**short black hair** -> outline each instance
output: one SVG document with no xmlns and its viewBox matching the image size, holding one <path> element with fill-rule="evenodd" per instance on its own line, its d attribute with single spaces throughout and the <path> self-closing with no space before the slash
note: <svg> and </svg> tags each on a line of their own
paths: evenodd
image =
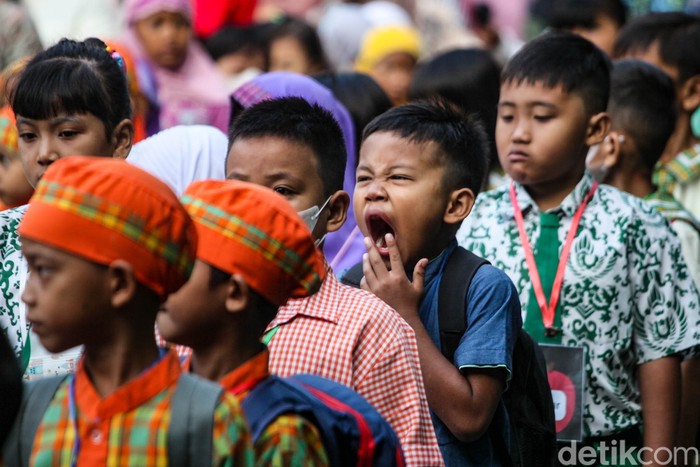
<svg viewBox="0 0 700 467">
<path fill-rule="evenodd" d="M 609 96 L 611 63 L 607 56 L 591 42 L 575 34 L 561 31 L 545 32 L 525 45 L 506 65 L 501 76 L 501 83 L 530 84 L 540 83 L 549 88 L 561 86 L 566 93 L 579 95 L 582 99 L 589 116 L 605 111 Z"/>
<path fill-rule="evenodd" d="M 679 82 L 683 83 L 690 77 L 700 74 L 700 55 L 697 50 L 700 39 L 700 16 L 676 12 L 669 13 L 653 13 L 636 18 L 628 23 L 619 34 L 614 47 L 614 56 L 619 58 L 629 54 L 645 51 L 658 42 L 660 59 L 665 63 L 676 68 L 679 73 Z"/>
<path fill-rule="evenodd" d="M 460 107 L 465 113 L 474 114 L 482 121 L 488 135 L 491 157 L 490 168 L 495 168 L 499 166 L 495 143 L 495 132 L 497 112 L 500 90 L 499 78 L 501 69 L 490 52 L 484 49 L 474 48 L 453 50 L 442 54 L 419 66 L 413 75 L 409 91 L 410 100 L 442 98 Z"/>
<path fill-rule="evenodd" d="M 622 60 L 614 63 L 611 79 L 611 93 L 609 105 L 609 112 L 614 129 L 619 129 L 632 138 L 637 148 L 640 160 L 648 170 L 652 171 L 663 151 L 669 138 L 674 131 L 676 118 L 675 89 L 673 81 L 662 71 L 654 66 L 638 60 Z"/>
<path fill-rule="evenodd" d="M 310 148 L 317 160 L 326 198 L 335 192 L 342 190 L 347 156 L 343 135 L 339 125 L 331 113 L 318 105 L 310 103 L 299 97 L 284 97 L 275 99 L 268 99 L 250 107 L 239 114 L 233 121 L 229 130 L 229 151 L 236 140 L 265 137 L 275 137 L 295 142 Z"/>
<path fill-rule="evenodd" d="M 565 29 L 567 30 L 579 27 L 587 29 L 591 29 L 595 26 L 598 15 L 603 15 L 608 17 L 614 21 L 619 28 L 622 28 L 626 23 L 628 15 L 628 9 L 625 3 L 621 0 L 559 0 L 553 3 L 551 12 L 549 18 L 549 26 L 558 29 Z"/>
<path fill-rule="evenodd" d="M 90 113 L 102 121 L 108 137 L 120 121 L 131 118 L 131 106 L 125 74 L 117 62 L 106 50 L 106 45 L 99 39 L 91 38 L 81 42 L 67 39 L 60 40 L 57 44 L 38 54 L 29 62 L 19 78 L 10 98 L 11 105 L 15 114 L 28 118 L 42 120 L 54 117 L 62 113 L 73 114 Z"/>
<path fill-rule="evenodd" d="M 281 22 L 271 33 L 269 41 L 270 46 L 275 40 L 288 37 L 293 37 L 300 43 L 302 50 L 306 53 L 310 63 L 314 65 L 319 71 L 324 71 L 330 68 L 319 36 L 315 28 L 301 19 L 290 17 L 286 17 Z"/>
<path fill-rule="evenodd" d="M 361 144 L 362 130 L 372 119 L 390 109 L 393 105 L 384 90 L 367 74 L 356 72 L 346 72 L 334 73 L 328 72 L 312 76 L 321 84 L 330 89 L 336 99 L 347 108 L 353 121 L 355 132 L 355 148 L 358 153 Z"/>
<path fill-rule="evenodd" d="M 486 134 L 481 123 L 474 117 L 466 114 L 453 105 L 437 99 L 411 103 L 394 108 L 377 117 L 365 127 L 363 134 L 363 142 L 373 133 L 384 132 L 392 133 L 415 144 L 436 143 L 439 161 L 445 168 L 444 188 L 449 191 L 465 187 L 471 189 L 476 197 L 483 185 L 487 172 L 487 162 L 489 158 L 489 151 Z"/>
<path fill-rule="evenodd" d="M 252 25 L 239 27 L 233 26 L 224 26 L 207 39 L 203 44 L 212 59 L 216 61 L 229 54 L 242 53 L 252 54 L 258 52 L 265 56 L 267 61 L 267 49 L 268 37 L 273 26 L 271 23 L 257 23 Z"/>
</svg>

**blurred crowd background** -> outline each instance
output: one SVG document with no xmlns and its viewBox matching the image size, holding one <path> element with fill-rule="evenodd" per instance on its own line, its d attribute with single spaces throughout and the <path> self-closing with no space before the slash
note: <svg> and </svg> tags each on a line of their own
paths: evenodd
<svg viewBox="0 0 700 467">
<path fill-rule="evenodd" d="M 412 73 L 439 56 L 456 49 L 484 49 L 499 67 L 526 41 L 548 27 L 569 29 L 583 34 L 609 53 L 618 30 L 630 18 L 654 11 L 700 12 L 700 0 L 408 0 L 382 1 L 286 0 L 164 0 L 157 3 L 125 0 L 0 0 L 0 69 L 5 70 L 18 60 L 51 45 L 64 37 L 79 39 L 94 36 L 109 42 L 134 66 L 129 67 L 136 116 L 140 125 L 138 139 L 175 124 L 206 123 L 226 129 L 225 118 L 177 107 L 169 117 L 167 109 L 159 108 L 159 121 L 154 121 L 155 107 L 168 105 L 155 87 L 179 86 L 198 98 L 215 101 L 218 95 L 227 96 L 243 83 L 262 72 L 284 70 L 310 75 L 358 70 L 373 77 L 395 105 L 407 100 Z M 161 18 L 161 23 L 141 24 L 153 19 L 152 13 L 163 10 L 180 12 L 181 30 L 176 19 Z M 455 59 L 443 59 L 442 66 L 430 71 L 433 80 L 454 68 Z M 163 72 L 171 74 L 171 83 L 163 85 Z M 211 73 L 210 64 L 215 64 L 215 74 Z M 141 62 L 151 62 L 149 66 L 141 66 Z M 382 60 L 391 54 L 393 60 Z"/>
</svg>

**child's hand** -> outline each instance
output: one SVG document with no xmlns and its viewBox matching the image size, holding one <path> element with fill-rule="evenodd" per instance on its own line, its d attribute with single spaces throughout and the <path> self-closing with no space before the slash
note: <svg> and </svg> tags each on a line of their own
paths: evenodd
<svg viewBox="0 0 700 467">
<path fill-rule="evenodd" d="M 392 234 L 386 234 L 385 239 L 389 251 L 390 271 L 386 266 L 383 259 L 368 237 L 363 240 L 368 252 L 363 255 L 363 270 L 364 276 L 361 282 L 361 287 L 375 294 L 398 312 L 408 321 L 418 318 L 418 305 L 423 292 L 425 270 L 428 262 L 426 258 L 419 260 L 414 269 L 412 281 L 407 277 L 398 247 Z"/>
</svg>

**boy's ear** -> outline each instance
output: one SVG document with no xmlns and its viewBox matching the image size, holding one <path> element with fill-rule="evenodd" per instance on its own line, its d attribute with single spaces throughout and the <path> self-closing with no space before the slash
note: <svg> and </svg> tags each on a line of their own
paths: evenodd
<svg viewBox="0 0 700 467">
<path fill-rule="evenodd" d="M 227 288 L 225 306 L 227 312 L 232 313 L 238 313 L 248 309 L 251 297 L 250 293 L 250 289 L 243 277 L 239 274 L 233 274 L 230 278 L 227 284 Z"/>
<path fill-rule="evenodd" d="M 475 202 L 475 196 L 472 190 L 468 188 L 462 188 L 452 191 L 442 220 L 447 224 L 456 224 L 462 222 L 469 214 Z"/>
<path fill-rule="evenodd" d="M 611 128 L 611 121 L 609 115 L 605 112 L 601 112 L 591 116 L 589 119 L 585 144 L 589 147 L 602 142 L 609 132 Z"/>
<path fill-rule="evenodd" d="M 134 126 L 132 121 L 128 119 L 124 119 L 116 126 L 112 134 L 112 143 L 115 148 L 113 158 L 126 159 L 133 145 L 134 137 Z"/>
<path fill-rule="evenodd" d="M 345 191 L 339 190 L 332 195 L 327 208 L 329 213 L 326 222 L 326 232 L 334 232 L 339 230 L 345 222 L 347 218 L 347 214 L 349 207 L 350 200 L 349 196 Z"/>
<path fill-rule="evenodd" d="M 132 265 L 127 261 L 118 259 L 114 261 L 108 266 L 109 282 L 109 290 L 111 294 L 111 306 L 116 309 L 122 308 L 129 304 L 134 298 L 138 289 L 138 283 L 135 276 Z"/>
<path fill-rule="evenodd" d="M 686 80 L 681 87 L 679 91 L 680 102 L 683 111 L 687 113 L 693 113 L 700 105 L 700 75 L 695 75 Z"/>
</svg>

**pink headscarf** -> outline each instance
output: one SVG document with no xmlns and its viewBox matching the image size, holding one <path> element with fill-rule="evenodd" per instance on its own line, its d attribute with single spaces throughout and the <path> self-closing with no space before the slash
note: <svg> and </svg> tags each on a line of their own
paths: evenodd
<svg viewBox="0 0 700 467">
<path fill-rule="evenodd" d="M 134 29 L 135 23 L 161 11 L 179 12 L 192 23 L 193 17 L 190 0 L 126 0 L 124 6 L 124 14 L 126 25 L 123 41 L 132 53 L 137 64 L 137 74 L 140 88 L 154 106 L 159 109 L 157 126 L 153 121 L 149 122 L 149 134 L 177 125 L 186 124 L 207 124 L 217 127 L 223 131 L 227 131 L 230 111 L 230 104 L 223 79 L 209 57 L 200 45 L 191 39 L 184 63 L 176 72 L 156 66 L 149 60 Z"/>
</svg>

